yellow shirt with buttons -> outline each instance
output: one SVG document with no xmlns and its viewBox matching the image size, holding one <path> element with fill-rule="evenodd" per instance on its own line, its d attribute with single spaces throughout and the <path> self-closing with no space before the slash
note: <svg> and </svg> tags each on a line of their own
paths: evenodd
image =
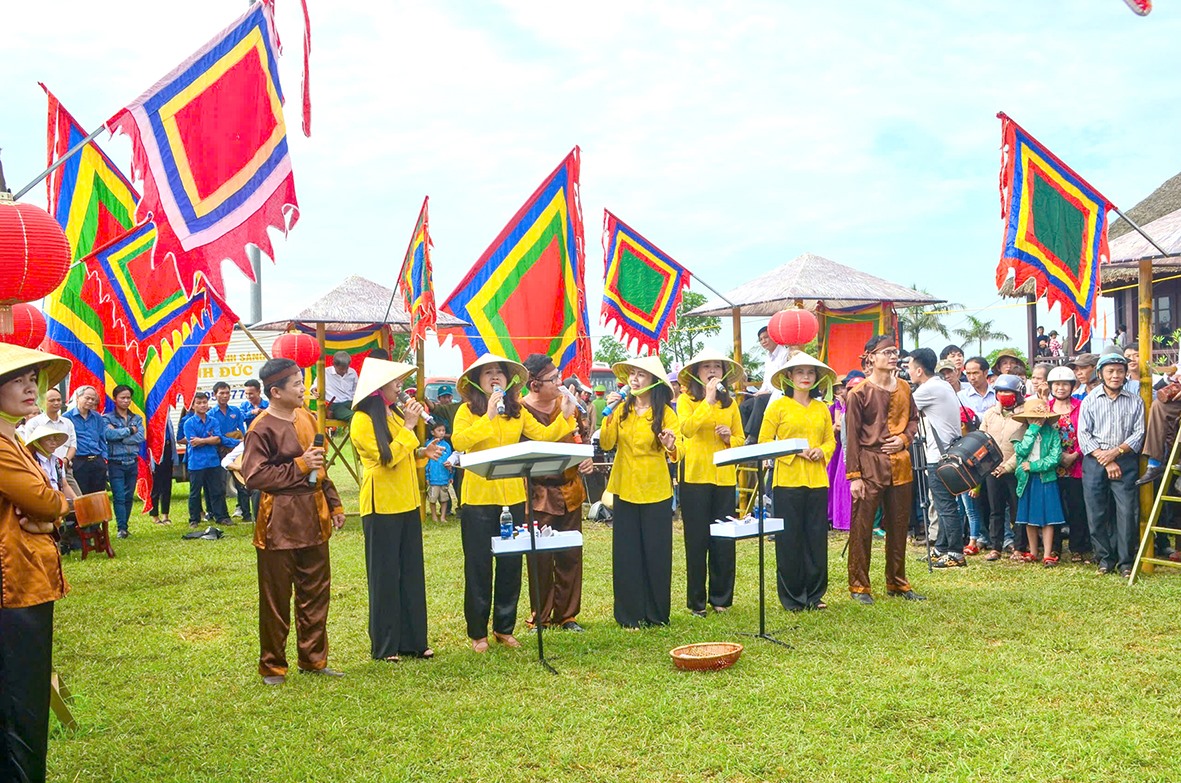
<svg viewBox="0 0 1181 783">
<path fill-rule="evenodd" d="M 353 447 L 359 457 L 363 471 L 360 493 L 360 514 L 398 514 L 418 508 L 420 503 L 417 469 L 416 452 L 420 444 L 416 434 L 404 426 L 404 420 L 391 410 L 387 415 L 387 424 L 392 437 L 390 445 L 392 459 L 390 464 L 382 464 L 372 417 L 362 411 L 356 411 L 350 423 L 350 435 Z"/>
<path fill-rule="evenodd" d="M 491 420 L 485 415 L 476 415 L 465 402 L 457 411 L 454 418 L 452 443 L 456 451 L 468 453 L 517 443 L 524 439 L 552 442 L 560 441 L 576 429 L 575 419 L 559 415 L 550 425 L 543 425 L 526 409 L 522 408 L 517 419 L 500 414 Z M 526 502 L 525 480 L 521 478 L 489 480 L 468 470 L 463 477 L 461 491 L 463 504 L 508 506 Z"/>
<path fill-rule="evenodd" d="M 794 438 L 804 438 L 811 448 L 819 448 L 824 454 L 823 460 L 813 461 L 805 459 L 800 455 L 789 455 L 776 459 L 773 487 L 792 487 L 825 488 L 829 486 L 827 466 L 835 451 L 836 444 L 829 408 L 820 399 L 810 399 L 808 406 L 803 406 L 790 396 L 785 395 L 767 405 L 758 439 L 759 443 Z"/>
<path fill-rule="evenodd" d="M 642 413 L 630 412 L 626 419 L 621 421 L 623 409 L 618 409 L 603 421 L 601 427 L 600 444 L 605 451 L 616 450 L 607 490 L 623 500 L 636 504 L 656 502 L 672 498 L 672 486 L 667 461 L 677 462 L 680 457 L 680 448 L 670 455 L 652 432 L 653 412 L 650 408 Z M 665 406 L 662 415 L 662 428 L 672 430 L 679 444 L 680 438 L 678 416 L 671 407 Z"/>
<path fill-rule="evenodd" d="M 742 445 L 745 439 L 737 400 L 732 402 L 728 408 L 722 408 L 720 401 L 708 405 L 704 400 L 697 402 L 687 394 L 682 394 L 677 403 L 677 413 L 682 435 L 681 449 L 685 483 L 725 486 L 736 486 L 736 465 L 718 467 L 712 463 L 715 452 L 731 447 Z M 718 426 L 728 427 L 731 433 L 729 443 L 723 440 L 715 431 Z"/>
</svg>

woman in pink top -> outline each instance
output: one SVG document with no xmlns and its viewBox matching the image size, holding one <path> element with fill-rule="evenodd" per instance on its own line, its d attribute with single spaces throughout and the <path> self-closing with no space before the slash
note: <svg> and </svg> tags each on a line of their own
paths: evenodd
<svg viewBox="0 0 1181 783">
<path fill-rule="evenodd" d="M 1047 377 L 1051 395 L 1052 411 L 1061 415 L 1057 422 L 1063 445 L 1058 484 L 1067 525 L 1071 551 L 1071 562 L 1089 561 L 1091 552 L 1090 534 L 1084 502 L 1082 484 L 1082 461 L 1077 438 L 1079 413 L 1081 401 L 1071 397 L 1076 383 L 1074 373 L 1067 367 L 1058 367 L 1051 370 Z M 1055 556 L 1061 556 L 1062 534 L 1056 531 L 1053 547 Z"/>
</svg>

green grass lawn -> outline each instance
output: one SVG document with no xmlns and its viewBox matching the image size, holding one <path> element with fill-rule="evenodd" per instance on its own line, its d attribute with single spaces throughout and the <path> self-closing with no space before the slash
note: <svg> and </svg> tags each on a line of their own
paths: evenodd
<svg viewBox="0 0 1181 783">
<path fill-rule="evenodd" d="M 55 665 L 74 695 L 77 731 L 54 730 L 49 757 L 50 778 L 71 781 L 774 781 L 883 780 L 1066 781 L 1177 780 L 1181 775 L 1181 703 L 1178 697 L 1181 579 L 1172 571 L 1149 576 L 1132 588 L 1089 567 L 1065 565 L 1056 569 L 972 559 L 971 568 L 930 574 L 911 558 L 907 571 L 926 603 L 879 600 L 872 608 L 848 600 L 840 537 L 830 542 L 829 610 L 795 615 L 780 610 L 770 581 L 768 625 L 791 649 L 739 636 L 757 628 L 757 543 L 739 542 L 737 601 L 732 612 L 698 620 L 683 609 L 683 547 L 675 537 L 672 626 L 627 633 L 612 622 L 610 528 L 587 525 L 582 623 L 587 634 L 547 633 L 545 649 L 561 675 L 552 677 L 536 663 L 536 638 L 520 633 L 524 648 L 476 655 L 468 648 L 462 615 L 462 559 L 458 522 L 429 523 L 425 534 L 432 661 L 369 661 L 363 539 L 356 516 L 332 541 L 333 591 L 329 621 L 330 665 L 348 673 L 341 681 L 292 675 L 282 688 L 265 688 L 257 674 L 257 594 L 249 527 L 231 527 L 222 541 L 185 541 L 184 484 L 173 502 L 175 525 L 159 528 L 137 514 L 130 539 L 114 542 L 118 558 L 68 556 L 65 570 L 74 590 L 57 605 Z M 682 672 L 673 668 L 667 651 L 685 642 L 739 640 L 747 647 L 736 667 L 717 673 Z M 342 481 L 347 505 L 355 509 L 357 491 Z M 871 574 L 881 590 L 881 544 Z"/>
</svg>

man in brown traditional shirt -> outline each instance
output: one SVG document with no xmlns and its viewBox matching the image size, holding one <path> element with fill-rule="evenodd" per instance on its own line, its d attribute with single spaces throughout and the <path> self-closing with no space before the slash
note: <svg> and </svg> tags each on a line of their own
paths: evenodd
<svg viewBox="0 0 1181 783">
<path fill-rule="evenodd" d="M 540 618 L 546 627 L 557 626 L 570 631 L 581 632 L 585 629 L 575 620 L 580 610 L 582 583 L 582 551 L 579 547 L 536 555 L 536 574 L 532 562 L 529 566 L 530 602 L 534 602 L 534 584 L 537 580 L 541 606 L 533 605 L 532 625 Z M 529 501 L 534 520 L 538 527 L 548 525 L 556 531 L 581 530 L 582 508 L 585 492 L 580 473 L 588 473 L 594 469 L 593 460 L 588 459 L 577 468 L 572 468 L 560 476 L 533 478 Z M 532 354 L 523 361 L 528 372 L 527 393 L 520 401 L 542 424 L 549 424 L 561 411 L 559 403 L 561 376 L 549 355 Z M 586 433 L 580 416 L 578 434 L 585 438 Z M 576 442 L 574 432 L 565 441 Z"/>
<path fill-rule="evenodd" d="M 882 506 L 886 553 L 885 571 L 887 594 L 911 600 L 924 600 L 911 589 L 905 575 L 906 539 L 912 507 L 913 474 L 909 448 L 917 432 L 918 414 L 908 385 L 896 377 L 899 352 L 891 335 L 880 335 L 870 339 L 864 348 L 869 378 L 847 393 L 844 426 L 847 440 L 846 461 L 847 478 L 851 481 L 852 511 L 848 560 L 849 587 L 852 598 L 864 604 L 873 604 L 869 575 L 873 523 L 877 509 Z"/>
<path fill-rule="evenodd" d="M 260 673 L 268 686 L 284 684 L 287 671 L 286 643 L 290 625 L 290 609 L 293 587 L 295 595 L 298 666 L 302 673 L 337 676 L 342 674 L 327 667 L 328 646 L 326 632 L 330 582 L 329 539 L 333 527 L 340 529 L 346 520 L 340 499 L 324 465 L 324 448 L 312 445 L 318 422 L 303 406 L 304 386 L 302 370 L 290 359 L 271 359 L 258 372 L 271 405 L 254 420 L 245 439 L 241 473 L 250 489 L 261 491 L 253 541 L 256 548 L 259 586 Z"/>
</svg>

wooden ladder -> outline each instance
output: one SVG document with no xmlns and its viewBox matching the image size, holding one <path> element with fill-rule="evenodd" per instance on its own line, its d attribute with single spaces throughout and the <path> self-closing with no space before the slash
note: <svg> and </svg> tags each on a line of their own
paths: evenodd
<svg viewBox="0 0 1181 783">
<path fill-rule="evenodd" d="M 1156 493 L 1150 514 L 1144 528 L 1140 544 L 1128 582 L 1129 586 L 1133 585 L 1143 564 L 1181 567 L 1181 562 L 1154 556 L 1153 541 L 1156 533 L 1181 535 L 1181 529 L 1158 525 L 1160 515 L 1165 503 L 1181 503 L 1181 496 L 1172 493 L 1172 486 L 1181 468 L 1178 464 L 1178 456 L 1181 437 L 1176 437 L 1168 458 L 1160 485 Z"/>
</svg>

